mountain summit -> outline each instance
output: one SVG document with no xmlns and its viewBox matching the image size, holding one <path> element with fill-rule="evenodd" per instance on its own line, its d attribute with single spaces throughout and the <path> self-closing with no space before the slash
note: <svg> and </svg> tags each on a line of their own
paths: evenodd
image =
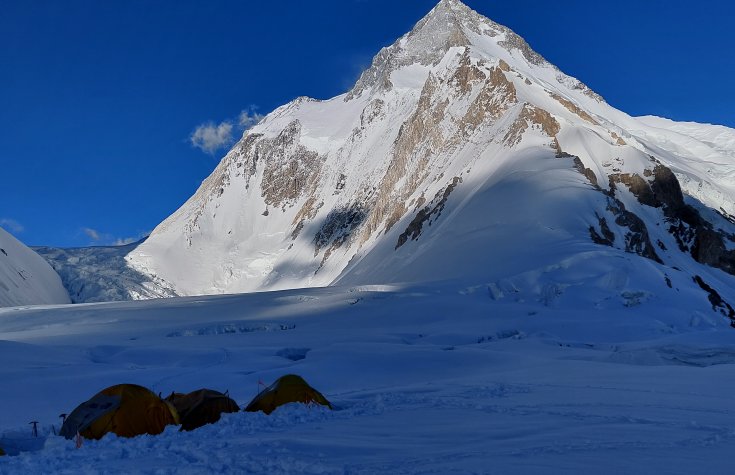
<svg viewBox="0 0 735 475">
<path fill-rule="evenodd" d="M 302 97 L 279 108 L 246 133 L 187 202 L 153 231 L 151 237 L 127 256 L 130 266 L 184 295 L 240 292 L 338 284 L 354 285 L 443 280 L 467 287 L 487 285 L 495 296 L 541 299 L 551 304 L 571 286 L 587 285 L 595 305 L 636 301 L 681 291 L 731 317 L 735 314 L 727 303 L 735 269 L 735 204 L 735 181 L 732 174 L 735 130 L 716 131 L 710 126 L 677 124 L 654 118 L 635 119 L 613 108 L 580 81 L 559 71 L 512 31 L 478 14 L 457 0 L 443 0 L 405 36 L 380 51 L 350 91 L 325 102 Z"/>
</svg>

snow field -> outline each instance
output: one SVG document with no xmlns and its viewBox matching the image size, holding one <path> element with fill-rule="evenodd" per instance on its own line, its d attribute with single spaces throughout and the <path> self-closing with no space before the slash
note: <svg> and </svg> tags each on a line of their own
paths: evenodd
<svg viewBox="0 0 735 475">
<path fill-rule="evenodd" d="M 321 288 L 232 296 L 180 298 L 142 302 L 3 309 L 0 313 L 0 354 L 6 363 L 0 371 L 4 383 L 0 435 L 7 442 L 28 440 L 30 419 L 42 421 L 45 446 L 0 459 L 0 473 L 552 473 L 594 470 L 601 473 L 727 473 L 735 420 L 730 411 L 730 396 L 735 389 L 733 332 L 717 313 L 702 314 L 700 303 L 667 288 L 650 288 L 647 299 L 630 299 L 638 284 L 634 275 L 624 287 L 602 279 L 585 289 L 559 283 L 555 299 L 543 299 L 544 279 L 571 280 L 582 268 L 571 264 L 548 273 L 468 288 L 449 283 L 400 288 Z M 123 439 L 109 436 L 76 449 L 73 442 L 49 435 L 56 418 L 108 385 L 130 381 L 163 393 L 208 387 L 226 391 L 243 407 L 257 392 L 259 380 L 269 383 L 285 373 L 298 373 L 335 404 L 335 411 L 299 405 L 284 406 L 271 415 L 244 413 L 225 415 L 220 422 L 185 434 L 170 426 L 162 435 Z"/>
</svg>

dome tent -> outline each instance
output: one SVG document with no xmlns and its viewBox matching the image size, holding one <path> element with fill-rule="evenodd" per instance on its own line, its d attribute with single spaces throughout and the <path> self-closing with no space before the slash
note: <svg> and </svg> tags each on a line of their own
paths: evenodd
<svg viewBox="0 0 735 475">
<path fill-rule="evenodd" d="M 130 384 L 120 384 L 103 390 L 87 401 L 79 405 L 66 419 L 59 434 L 69 439 L 73 438 L 78 431 L 81 436 L 90 439 L 99 439 L 108 433 L 113 433 L 122 437 L 132 437 L 144 434 L 160 434 L 167 425 L 179 424 L 179 419 L 175 408 L 152 392 L 141 386 Z"/>
<path fill-rule="evenodd" d="M 312 387 L 300 376 L 291 374 L 283 376 L 277 380 L 270 386 L 259 393 L 244 410 L 250 412 L 262 411 L 268 414 L 272 413 L 276 408 L 287 403 L 298 402 L 306 404 L 314 403 L 332 408 L 331 404 L 322 394 Z"/>
<path fill-rule="evenodd" d="M 182 431 L 189 431 L 195 429 L 204 425 L 217 422 L 220 418 L 222 413 L 229 413 L 238 412 L 240 409 L 236 402 L 227 395 L 211 389 L 200 389 L 187 394 L 173 393 L 165 399 L 176 408 L 180 418 Z"/>
</svg>

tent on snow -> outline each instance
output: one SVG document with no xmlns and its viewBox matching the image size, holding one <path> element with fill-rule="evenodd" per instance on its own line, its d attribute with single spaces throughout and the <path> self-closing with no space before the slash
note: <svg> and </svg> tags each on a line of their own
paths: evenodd
<svg viewBox="0 0 735 475">
<path fill-rule="evenodd" d="M 300 376 L 291 374 L 283 376 L 277 380 L 270 386 L 259 393 L 244 410 L 250 412 L 262 411 L 268 414 L 272 413 L 276 408 L 287 403 L 298 402 L 306 404 L 315 403 L 332 408 L 331 404 L 322 394 L 312 387 Z"/>
<path fill-rule="evenodd" d="M 238 412 L 240 409 L 236 402 L 225 394 L 209 389 L 200 389 L 187 394 L 177 393 L 173 393 L 165 399 L 176 408 L 180 418 L 182 431 L 189 431 L 200 427 L 204 425 L 217 422 L 220 418 L 222 413 L 229 413 Z"/>
<path fill-rule="evenodd" d="M 144 387 L 131 384 L 123 384 L 113 386 L 103 390 L 89 400 L 79 405 L 66 419 L 61 429 L 60 434 L 68 439 L 73 438 L 78 431 L 81 436 L 90 439 L 99 439 L 110 432 L 122 437 L 133 437 L 144 434 L 160 434 L 167 425 L 180 423 L 175 408 Z"/>
</svg>

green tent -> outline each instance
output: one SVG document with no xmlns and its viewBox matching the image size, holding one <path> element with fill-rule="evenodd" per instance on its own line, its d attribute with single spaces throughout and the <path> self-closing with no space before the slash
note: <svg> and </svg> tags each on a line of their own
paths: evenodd
<svg viewBox="0 0 735 475">
<path fill-rule="evenodd" d="M 244 410 L 250 412 L 262 411 L 268 414 L 272 413 L 277 407 L 289 403 L 297 402 L 307 404 L 317 404 L 332 408 L 331 404 L 322 394 L 312 387 L 301 377 L 297 375 L 285 375 L 278 379 L 270 386 L 259 393 L 249 404 Z"/>
</svg>

